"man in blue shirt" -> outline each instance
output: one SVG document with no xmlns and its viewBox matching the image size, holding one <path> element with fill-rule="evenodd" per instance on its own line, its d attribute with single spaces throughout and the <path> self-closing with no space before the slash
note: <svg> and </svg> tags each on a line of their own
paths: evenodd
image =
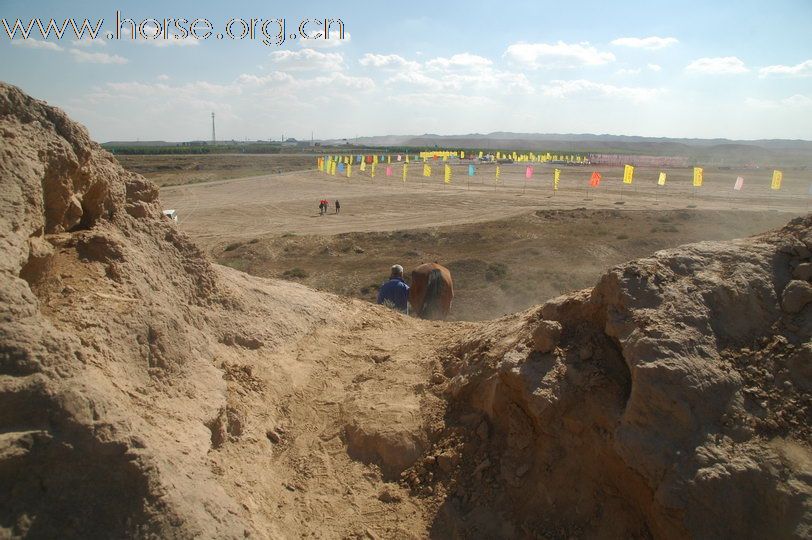
<svg viewBox="0 0 812 540">
<path fill-rule="evenodd" d="M 403 266 L 396 264 L 391 267 L 391 274 L 389 279 L 380 287 L 377 298 L 377 303 L 385 305 L 404 313 L 408 313 L 408 305 L 409 287 L 403 279 Z"/>
</svg>

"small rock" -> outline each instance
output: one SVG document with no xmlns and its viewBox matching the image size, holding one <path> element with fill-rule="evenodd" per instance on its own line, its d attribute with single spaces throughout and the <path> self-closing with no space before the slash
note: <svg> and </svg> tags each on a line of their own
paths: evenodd
<svg viewBox="0 0 812 540">
<path fill-rule="evenodd" d="M 271 429 L 266 432 L 267 439 L 268 438 L 272 443 L 277 444 L 281 442 L 281 436 L 275 430 Z"/>
<path fill-rule="evenodd" d="M 808 281 L 812 280 L 812 263 L 802 263 L 796 267 L 793 273 L 793 278 L 800 280 Z"/>
<path fill-rule="evenodd" d="M 365 250 L 359 246 L 355 246 L 354 245 L 353 250 L 356 254 L 361 254 L 365 253 Z"/>
<path fill-rule="evenodd" d="M 790 313 L 798 313 L 810 302 L 812 302 L 812 286 L 809 282 L 798 280 L 792 280 L 785 288 L 782 294 L 782 307 L 785 312 Z"/>
<path fill-rule="evenodd" d="M 395 493 L 393 493 L 390 489 L 385 487 L 378 495 L 378 499 L 382 502 L 389 504 L 399 502 L 402 500 L 400 496 Z"/>
<path fill-rule="evenodd" d="M 522 465 L 518 467 L 515 473 L 518 478 L 522 477 L 530 470 L 530 466 L 527 464 L 522 464 Z"/>
<path fill-rule="evenodd" d="M 440 468 L 445 472 L 449 472 L 453 469 L 457 462 L 458 456 L 454 453 L 447 451 L 442 453 L 435 456 L 437 462 Z"/>
<path fill-rule="evenodd" d="M 535 330 L 532 337 L 533 341 L 534 349 L 542 353 L 546 353 L 551 351 L 557 346 L 561 336 L 562 328 L 561 324 L 556 321 L 552 321 L 542 320 L 539 325 Z"/>
<path fill-rule="evenodd" d="M 431 382 L 436 385 L 438 385 L 444 383 L 446 379 L 445 378 L 443 374 L 438 372 L 433 373 L 433 374 L 431 378 Z"/>
</svg>

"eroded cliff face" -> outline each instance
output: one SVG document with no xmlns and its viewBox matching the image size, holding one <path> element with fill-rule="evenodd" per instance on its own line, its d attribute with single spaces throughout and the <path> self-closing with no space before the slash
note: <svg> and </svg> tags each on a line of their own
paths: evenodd
<svg viewBox="0 0 812 540">
<path fill-rule="evenodd" d="M 445 526 L 462 527 L 454 518 L 482 506 L 503 508 L 529 531 L 541 530 L 553 535 L 692 537 L 805 537 L 812 533 L 810 426 L 810 386 L 812 382 L 812 288 L 809 283 L 812 218 L 795 220 L 779 231 L 740 241 L 681 246 L 609 270 L 594 289 L 563 296 L 518 316 L 489 323 L 482 331 L 462 340 L 446 363 L 460 430 L 451 430 L 445 443 L 468 464 L 452 481 L 458 490 Z"/>
<path fill-rule="evenodd" d="M 780 231 L 741 241 L 684 246 L 608 270 L 594 289 L 573 293 L 512 317 L 481 324 L 441 324 L 408 319 L 382 308 L 214 266 L 186 236 L 162 217 L 156 187 L 124 169 L 61 112 L 0 83 L 0 536 L 287 537 L 303 534 L 343 537 L 476 536 L 525 537 L 807 537 L 811 535 L 810 411 L 812 307 L 812 218 L 794 221 Z"/>
</svg>

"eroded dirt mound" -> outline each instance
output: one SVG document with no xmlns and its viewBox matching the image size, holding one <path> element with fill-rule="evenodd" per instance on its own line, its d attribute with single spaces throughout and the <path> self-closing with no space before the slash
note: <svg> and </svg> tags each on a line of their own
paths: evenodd
<svg viewBox="0 0 812 540">
<path fill-rule="evenodd" d="M 812 532 L 812 454 L 810 448 L 812 299 L 809 272 L 812 243 L 812 218 L 795 220 L 783 230 L 740 241 L 682 246 L 608 271 L 595 288 L 558 298 L 516 317 L 493 322 L 476 335 L 463 339 L 446 360 L 447 390 L 454 403 L 448 428 L 434 450 L 435 458 L 407 474 L 418 493 L 427 480 L 440 473 L 446 493 L 434 527 L 441 533 L 461 532 L 505 536 L 540 533 L 551 536 L 656 537 L 808 537 Z M 463 465 L 443 472 L 442 454 Z"/>
<path fill-rule="evenodd" d="M 377 501 L 384 483 L 380 471 L 401 440 L 414 440 L 416 453 L 426 445 L 425 417 L 440 401 L 424 395 L 419 382 L 428 378 L 429 344 L 409 350 L 427 363 L 373 370 L 384 357 L 393 365 L 408 362 L 394 352 L 418 326 L 387 310 L 343 300 L 288 283 L 256 279 L 210 264 L 202 252 L 162 216 L 156 187 L 138 175 L 127 172 L 60 111 L 0 83 L 0 314 L 0 535 L 46 537 L 287 537 L 310 530 L 336 536 L 366 533 L 391 522 L 394 530 L 424 531 L 422 508 L 409 503 L 404 519 L 364 517 L 359 510 L 379 504 L 378 512 L 396 515 L 401 503 Z M 365 462 L 354 461 L 347 452 L 345 426 L 375 435 L 375 444 L 355 443 Z M 314 490 L 304 496 L 300 491 L 314 473 L 321 505 L 314 516 Z M 386 334 L 397 335 L 394 326 L 407 331 L 403 339 L 381 339 Z M 329 404 L 315 403 L 331 394 Z"/>
</svg>

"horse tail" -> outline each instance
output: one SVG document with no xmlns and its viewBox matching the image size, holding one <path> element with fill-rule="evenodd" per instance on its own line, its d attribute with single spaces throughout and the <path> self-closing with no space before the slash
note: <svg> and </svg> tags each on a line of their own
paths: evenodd
<svg viewBox="0 0 812 540">
<path fill-rule="evenodd" d="M 429 318 L 440 311 L 441 306 L 440 303 L 445 286 L 445 282 L 442 277 L 441 271 L 435 268 L 429 272 L 424 300 L 420 316 L 423 318 Z"/>
</svg>

